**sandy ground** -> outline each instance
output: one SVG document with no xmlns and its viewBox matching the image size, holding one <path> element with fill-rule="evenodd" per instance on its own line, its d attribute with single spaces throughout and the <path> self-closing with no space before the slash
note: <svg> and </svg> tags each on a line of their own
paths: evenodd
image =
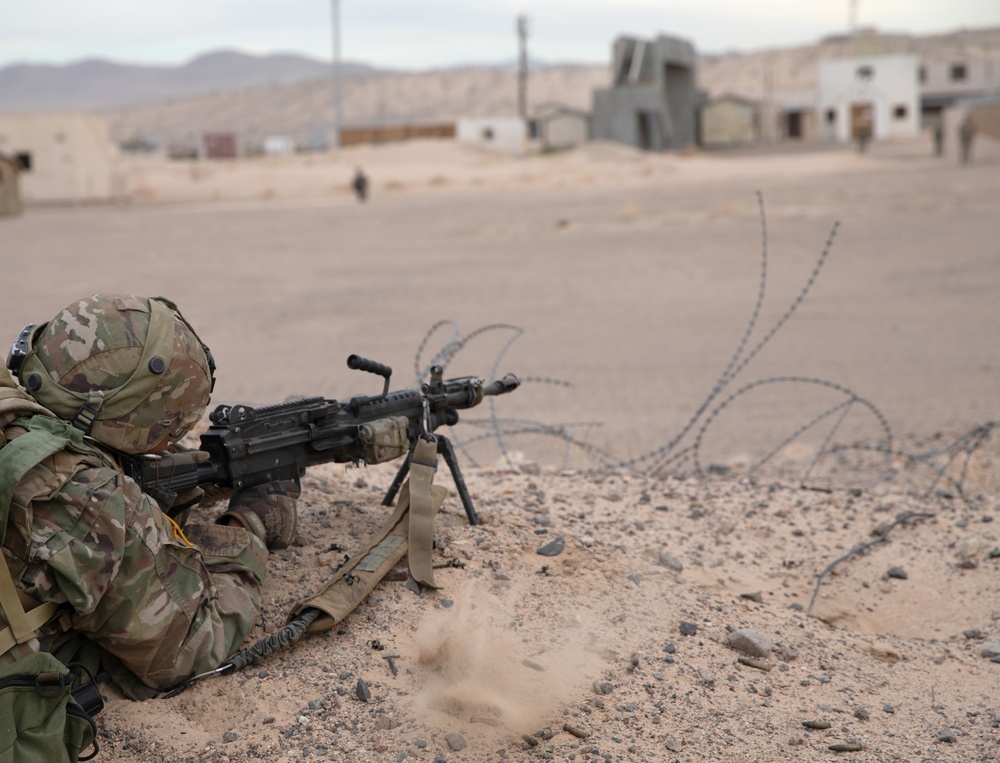
<svg viewBox="0 0 1000 763">
<path fill-rule="evenodd" d="M 395 367 L 392 387 L 404 387 L 452 336 L 472 337 L 449 365 L 447 375 L 519 373 L 523 387 L 496 402 L 496 422 L 485 408 L 467 412 L 453 436 L 467 446 L 462 466 L 485 524 L 470 527 L 453 492 L 436 523 L 437 557 L 463 565 L 438 571 L 443 590 L 416 595 L 398 581 L 385 581 L 343 625 L 239 674 L 207 681 L 170 700 L 131 703 L 108 687 L 109 705 L 101 716 L 103 759 L 122 761 L 274 760 L 579 761 L 994 761 L 1000 759 L 1000 666 L 987 656 L 1000 649 L 1000 450 L 996 431 L 949 451 L 957 437 L 1000 417 L 1000 221 L 997 216 L 1000 160 L 986 153 L 970 168 L 929 156 L 930 141 L 878 145 L 864 158 L 842 149 L 782 154 L 647 156 L 605 144 L 554 156 L 505 158 L 433 143 L 359 150 L 315 163 L 130 168 L 129 182 L 145 187 L 144 202 L 120 207 L 33 210 L 0 224 L 9 284 L 0 315 L 10 334 L 92 291 L 160 292 L 176 300 L 212 348 L 221 367 L 216 401 L 273 402 L 295 395 L 374 393 L 380 381 L 345 368 L 347 354 L 360 353 Z M 299 544 L 272 557 L 261 636 L 283 621 L 293 600 L 322 583 L 344 552 L 360 546 L 387 515 L 379 502 L 394 469 L 327 466 L 305 478 Z M 370 203 L 358 205 L 345 188 L 358 164 L 374 181 Z M 757 658 L 737 649 L 741 629 L 756 630 Z M 757 193 L 762 192 L 767 222 L 764 260 Z M 559 538 L 564 550 L 552 557 L 536 552 Z M 494 422 L 504 435 L 476 440 Z M 836 221 L 832 251 L 819 259 Z"/>
</svg>

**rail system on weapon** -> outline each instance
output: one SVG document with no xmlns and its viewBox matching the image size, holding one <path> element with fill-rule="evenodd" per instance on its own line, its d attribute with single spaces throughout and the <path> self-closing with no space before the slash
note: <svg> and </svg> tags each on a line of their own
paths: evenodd
<svg viewBox="0 0 1000 763">
<path fill-rule="evenodd" d="M 200 451 L 209 455 L 189 458 L 151 454 L 126 459 L 125 469 L 146 491 L 155 494 L 178 494 L 199 486 L 212 485 L 223 488 L 240 489 L 281 480 L 298 480 L 309 467 L 331 462 L 375 464 L 405 458 L 383 500 L 383 505 L 390 505 L 408 472 L 414 445 L 420 437 L 434 438 L 449 468 L 471 525 L 480 523 L 460 470 L 454 448 L 446 437 L 433 434 L 440 426 L 457 424 L 460 410 L 476 406 L 486 397 L 512 392 L 521 382 L 513 373 L 489 384 L 480 376 L 444 379 L 442 366 L 431 366 L 429 380 L 418 389 L 389 391 L 392 368 L 353 354 L 347 360 L 348 367 L 383 377 L 385 386 L 379 395 L 353 397 L 345 402 L 320 397 L 306 398 L 258 408 L 241 405 L 219 405 L 210 415 L 211 426 L 201 436 Z"/>
</svg>

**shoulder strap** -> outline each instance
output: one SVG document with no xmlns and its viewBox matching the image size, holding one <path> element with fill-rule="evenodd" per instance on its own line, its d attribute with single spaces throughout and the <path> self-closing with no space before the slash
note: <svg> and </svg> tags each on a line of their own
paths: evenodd
<svg viewBox="0 0 1000 763">
<path fill-rule="evenodd" d="M 32 430 L 8 442 L 0 448 L 0 544 L 5 536 L 9 508 L 14 490 L 29 470 L 66 446 L 69 440 L 45 430 Z M 0 607 L 9 626 L 0 631 L 0 656 L 16 645 L 26 643 L 35 637 L 35 630 L 50 620 L 57 613 L 58 605 L 52 602 L 39 604 L 16 589 L 6 558 L 0 549 Z M 27 604 L 29 611 L 24 611 Z"/>
<path fill-rule="evenodd" d="M 59 605 L 54 602 L 38 603 L 22 592 L 18 591 L 13 582 L 7 561 L 0 551 L 0 609 L 8 622 L 8 626 L 0 630 L 0 657 L 16 645 L 26 643 L 35 637 L 35 631 L 54 617 L 58 613 Z"/>
<path fill-rule="evenodd" d="M 28 471 L 52 455 L 65 447 L 70 441 L 69 437 L 64 437 L 44 429 L 35 429 L 13 439 L 0 448 L 0 543 L 2 543 L 6 530 L 6 523 L 10 504 L 14 491 Z"/>
</svg>

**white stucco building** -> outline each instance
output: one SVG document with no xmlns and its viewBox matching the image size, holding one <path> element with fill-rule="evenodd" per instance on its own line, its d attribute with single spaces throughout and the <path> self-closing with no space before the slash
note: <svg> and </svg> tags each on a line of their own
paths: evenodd
<svg viewBox="0 0 1000 763">
<path fill-rule="evenodd" d="M 918 59 L 914 55 L 878 56 L 828 60 L 820 63 L 819 74 L 818 114 L 820 135 L 823 140 L 845 142 L 856 138 L 860 131 L 867 129 L 872 139 L 879 140 L 894 137 L 917 136 L 920 129 L 920 103 Z"/>
<path fill-rule="evenodd" d="M 526 149 L 527 135 L 527 126 L 525 120 L 520 117 L 465 118 L 458 120 L 456 128 L 456 138 L 459 143 L 473 144 L 493 150 L 515 154 L 523 153 Z"/>
</svg>

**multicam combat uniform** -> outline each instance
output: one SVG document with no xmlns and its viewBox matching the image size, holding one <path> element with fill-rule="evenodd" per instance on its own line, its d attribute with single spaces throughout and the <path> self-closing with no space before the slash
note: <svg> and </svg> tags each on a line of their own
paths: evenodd
<svg viewBox="0 0 1000 763">
<path fill-rule="evenodd" d="M 81 433 L 63 422 L 39 416 L 17 420 L 2 431 L 8 440 L 32 431 L 52 430 L 75 439 L 30 471 L 15 489 L 3 548 L 16 585 L 33 598 L 67 605 L 70 630 L 84 635 L 121 660 L 144 684 L 163 689 L 190 675 L 212 669 L 240 647 L 260 613 L 260 592 L 268 556 L 261 540 L 239 528 L 217 525 L 186 525 L 182 535 L 156 504 L 116 468 L 111 458 L 82 442 Z M 41 638 L 48 643 L 30 645 L 28 649 L 51 649 L 61 630 L 57 625 Z M 0 664 L 14 661 L 10 654 L 0 657 Z"/>
<path fill-rule="evenodd" d="M 33 463 L 21 479 L 0 476 L 13 491 L 5 528 L 0 520 L 3 551 L 16 587 L 39 601 L 60 603 L 64 615 L 38 631 L 38 638 L 0 656 L 0 664 L 10 663 L 27 652 L 52 649 L 69 633 L 82 635 L 116 657 L 147 686 L 164 689 L 191 675 L 215 668 L 239 647 L 260 615 L 260 592 L 268 553 L 262 540 L 238 527 L 188 524 L 182 531 L 136 483 L 124 475 L 112 457 L 72 425 L 40 408 L 0 365 L 0 404 L 6 396 L 8 413 L 0 413 L 0 463 L 13 461 L 3 456 L 25 450 L 24 467 Z M 162 437 L 165 431 L 175 436 L 191 418 L 182 398 L 160 407 L 160 417 L 143 431 L 143 436 Z M 209 399 L 206 386 L 197 416 Z M 120 437 L 115 446 L 125 450 L 129 443 Z M 136 305 L 125 304 L 128 311 L 140 311 Z M 0 611 L 0 628 L 6 624 Z M 142 452 L 141 446 L 126 452 Z"/>
</svg>

